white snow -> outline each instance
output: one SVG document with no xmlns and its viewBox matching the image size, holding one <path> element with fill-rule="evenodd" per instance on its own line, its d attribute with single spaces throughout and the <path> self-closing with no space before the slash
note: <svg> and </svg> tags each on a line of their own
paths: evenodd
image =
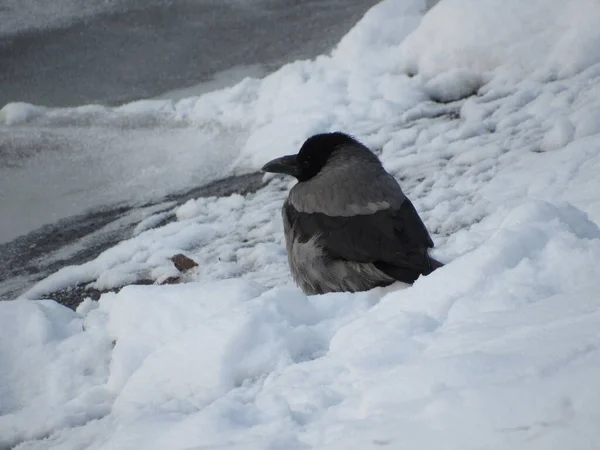
<svg viewBox="0 0 600 450">
<path fill-rule="evenodd" d="M 538 76 L 549 78 L 556 76 L 562 77 L 572 75 L 596 63 L 600 56 L 598 45 L 600 41 L 600 30 L 597 26 L 600 14 L 597 3 L 593 0 L 580 0 L 565 2 L 550 0 L 529 0 L 525 6 L 516 1 L 474 0 L 444 0 L 436 5 L 424 18 L 417 31 L 407 38 L 401 47 L 403 66 L 429 77 L 451 69 L 460 68 L 480 73 L 495 70 L 499 72 L 510 71 L 512 76 L 536 72 Z"/>
<path fill-rule="evenodd" d="M 51 301 L 17 300 L 0 304 L 0 447 L 89 449 L 309 449 L 388 448 L 401 449 L 596 449 L 600 436 L 600 321 L 598 263 L 600 259 L 600 62 L 598 21 L 600 7 L 595 1 L 442 0 L 421 19 L 424 1 L 386 0 L 371 10 L 330 55 L 291 64 L 262 80 L 248 78 L 233 88 L 175 102 L 153 100 L 112 108 L 49 109 L 9 104 L 0 112 L 6 126 L 71 124 L 158 123 L 174 132 L 210 129 L 241 145 L 227 155 L 226 172 L 255 169 L 271 157 L 293 152 L 310 133 L 338 129 L 350 132 L 377 150 L 386 168 L 396 176 L 433 234 L 436 256 L 448 264 L 410 287 L 394 286 L 356 294 L 343 293 L 306 297 L 294 286 L 288 272 L 279 210 L 292 181 L 273 177 L 254 194 L 196 199 L 144 219 L 131 238 L 81 266 L 65 268 L 33 287 L 23 298 L 31 298 L 81 281 L 103 290 L 143 279 L 161 281 L 178 273 L 169 258 L 181 252 L 199 263 L 176 285 L 128 286 L 97 301 L 86 300 L 75 313 Z M 176 220 L 154 229 L 169 216 Z"/>
</svg>

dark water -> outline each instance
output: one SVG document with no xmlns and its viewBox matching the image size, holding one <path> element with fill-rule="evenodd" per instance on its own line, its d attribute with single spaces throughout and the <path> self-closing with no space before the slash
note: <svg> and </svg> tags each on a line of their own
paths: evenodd
<svg viewBox="0 0 600 450">
<path fill-rule="evenodd" d="M 232 67 L 259 64 L 271 69 L 293 60 L 312 57 L 330 50 L 377 0 L 182 0 L 155 2 L 139 0 L 119 3 L 117 9 L 74 20 L 57 28 L 39 28 L 0 37 L 0 106 L 12 101 L 21 101 L 50 106 L 64 106 L 91 103 L 116 104 L 142 98 L 148 98 L 169 90 L 186 87 L 207 80 L 214 74 Z"/>
</svg>

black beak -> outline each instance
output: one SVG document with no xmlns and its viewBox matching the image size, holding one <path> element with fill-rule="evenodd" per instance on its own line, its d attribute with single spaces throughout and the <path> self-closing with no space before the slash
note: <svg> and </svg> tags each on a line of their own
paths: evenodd
<svg viewBox="0 0 600 450">
<path fill-rule="evenodd" d="M 297 155 L 288 155 L 273 160 L 264 165 L 261 170 L 265 172 L 278 173 L 286 174 L 293 176 L 297 178 L 299 174 L 299 167 L 297 163 Z"/>
</svg>

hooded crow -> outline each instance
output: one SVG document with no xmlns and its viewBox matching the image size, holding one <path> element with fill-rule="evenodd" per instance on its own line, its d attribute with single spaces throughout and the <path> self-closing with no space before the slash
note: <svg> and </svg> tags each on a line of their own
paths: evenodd
<svg viewBox="0 0 600 450">
<path fill-rule="evenodd" d="M 411 284 L 421 275 L 426 275 L 443 265 L 428 255 L 427 249 L 433 247 L 433 241 L 410 200 L 405 196 L 398 183 L 382 166 L 377 156 L 354 138 L 341 132 L 314 135 L 306 140 L 297 155 L 284 156 L 269 162 L 261 169 L 266 172 L 281 173 L 293 176 L 299 181 L 292 188 L 282 210 L 288 260 L 293 278 L 305 293 L 309 295 L 343 291 L 353 292 L 368 290 L 377 286 L 385 286 L 397 281 Z"/>
</svg>

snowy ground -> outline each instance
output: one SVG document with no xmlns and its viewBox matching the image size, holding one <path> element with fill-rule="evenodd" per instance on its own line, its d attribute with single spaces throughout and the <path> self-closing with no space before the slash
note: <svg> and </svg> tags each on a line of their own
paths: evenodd
<svg viewBox="0 0 600 450">
<path fill-rule="evenodd" d="M 213 126 L 241 144 L 229 171 L 254 170 L 271 157 L 295 151 L 310 133 L 331 130 L 349 131 L 378 151 L 386 167 L 395 174 L 434 235 L 437 257 L 448 265 L 405 289 L 395 286 L 363 293 L 306 297 L 292 284 L 286 265 L 279 209 L 291 182 L 273 177 L 265 188 L 246 196 L 192 200 L 174 208 L 178 221 L 152 230 L 152 217 L 138 227 L 138 234 L 82 266 L 66 268 L 41 282 L 16 302 L 0 302 L 0 447 L 27 449 L 201 449 L 345 449 L 352 448 L 437 449 L 596 449 L 600 434 L 600 310 L 599 306 L 600 216 L 600 8 L 595 1 L 443 0 L 423 17 L 423 1 L 386 0 L 371 10 L 329 56 L 293 63 L 262 80 L 248 79 L 231 89 L 178 101 L 140 102 L 113 109 L 77 108 L 55 110 L 13 103 L 0 111 L 0 120 L 9 125 L 79 121 L 155 120 L 191 129 Z M 176 273 L 168 258 L 181 251 L 199 263 L 179 286 L 130 286 L 97 302 L 85 301 L 75 313 L 51 301 L 25 300 L 74 283 L 91 282 L 94 287 L 109 288 L 149 277 L 159 282 Z"/>
</svg>

